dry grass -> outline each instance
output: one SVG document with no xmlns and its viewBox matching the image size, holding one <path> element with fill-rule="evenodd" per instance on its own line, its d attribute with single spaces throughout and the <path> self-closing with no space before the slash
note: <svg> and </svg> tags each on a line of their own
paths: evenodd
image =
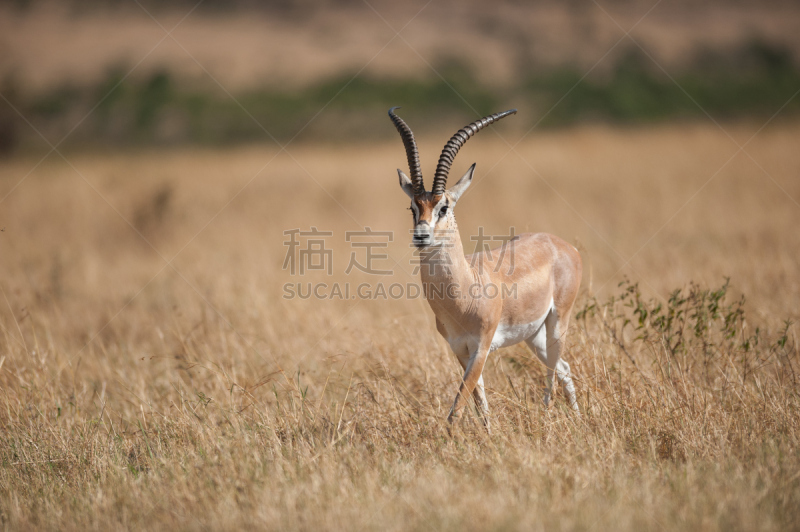
<svg viewBox="0 0 800 532">
<path fill-rule="evenodd" d="M 585 287 L 598 297 L 597 311 L 573 322 L 567 356 L 576 375 L 583 418 L 572 416 L 560 394 L 549 410 L 540 405 L 543 372 L 526 348 L 517 346 L 492 354 L 486 375 L 495 433 L 487 437 L 471 414 L 450 439 L 442 424 L 457 386 L 457 364 L 435 331 L 428 306 L 420 300 L 284 301 L 281 285 L 295 279 L 282 270 L 284 229 L 316 227 L 333 231 L 334 274 L 310 279 L 375 283 L 378 279 L 344 274 L 349 256 L 343 232 L 365 226 L 398 232 L 389 252 L 398 263 L 389 281 L 412 282 L 407 243 L 408 213 L 393 170 L 404 163 L 399 143 L 377 146 L 297 146 L 278 156 L 237 196 L 237 192 L 277 153 L 274 148 L 117 154 L 67 154 L 75 169 L 55 157 L 46 160 L 0 206 L 0 427 L 0 522 L 9 529 L 225 528 L 316 529 L 796 530 L 800 512 L 797 344 L 791 326 L 783 343 L 784 319 L 799 318 L 800 207 L 789 196 L 800 199 L 798 123 L 769 126 L 746 149 L 771 178 L 741 152 L 716 175 L 737 147 L 712 125 L 633 130 L 590 128 L 530 137 L 512 153 L 492 132 L 462 150 L 460 168 L 477 159 L 476 182 L 456 211 L 465 237 L 483 223 L 489 232 L 547 230 L 584 245 Z M 680 303 L 689 319 L 681 345 L 650 318 L 638 333 L 623 320 L 638 317 L 624 302 L 602 307 L 624 273 L 658 304 L 691 280 L 717 288 L 727 274 L 748 299 L 731 339 L 725 336 L 723 314 L 694 336 L 691 317 L 708 304 Z M 37 160 L 16 158 L 0 165 L 0 196 L 4 196 Z M 423 164 L 431 169 L 441 139 L 424 139 Z M 730 130 L 741 143 L 758 127 L 741 125 Z M 758 326 L 760 342 L 743 347 Z M 584 291 L 580 308 L 595 301 Z"/>
</svg>

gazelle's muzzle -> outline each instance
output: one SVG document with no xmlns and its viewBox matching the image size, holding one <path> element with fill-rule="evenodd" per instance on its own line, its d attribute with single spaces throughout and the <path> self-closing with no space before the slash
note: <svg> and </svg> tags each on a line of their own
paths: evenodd
<svg viewBox="0 0 800 532">
<path fill-rule="evenodd" d="M 412 240 L 415 246 L 419 248 L 429 246 L 433 244 L 433 228 L 427 221 L 423 221 L 415 226 Z"/>
</svg>

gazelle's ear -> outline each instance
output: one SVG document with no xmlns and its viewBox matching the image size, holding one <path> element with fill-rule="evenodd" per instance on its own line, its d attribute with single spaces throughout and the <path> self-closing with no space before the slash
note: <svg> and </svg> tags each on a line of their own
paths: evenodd
<svg viewBox="0 0 800 532">
<path fill-rule="evenodd" d="M 410 179 L 402 170 L 398 169 L 399 183 L 404 192 L 413 200 L 414 196 L 413 186 Z"/>
<path fill-rule="evenodd" d="M 457 183 L 451 187 L 448 191 L 453 201 L 457 202 L 458 200 L 464 192 L 468 188 L 472 181 L 473 175 L 476 165 L 474 162 L 473 164 L 460 179 L 459 179 Z"/>
</svg>

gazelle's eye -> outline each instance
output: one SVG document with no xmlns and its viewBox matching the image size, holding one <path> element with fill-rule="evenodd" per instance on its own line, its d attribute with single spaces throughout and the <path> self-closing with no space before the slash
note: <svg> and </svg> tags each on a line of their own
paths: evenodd
<svg viewBox="0 0 800 532">
<path fill-rule="evenodd" d="M 448 205 L 444 205 L 440 210 L 439 213 L 439 217 L 441 218 L 447 215 Z"/>
</svg>

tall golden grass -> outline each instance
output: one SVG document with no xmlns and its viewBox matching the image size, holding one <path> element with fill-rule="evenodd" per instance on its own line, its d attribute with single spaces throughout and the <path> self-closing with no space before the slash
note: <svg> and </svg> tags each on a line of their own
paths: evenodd
<svg viewBox="0 0 800 532">
<path fill-rule="evenodd" d="M 760 131 L 742 151 L 715 126 L 687 125 L 628 130 L 594 127 L 531 136 L 514 149 L 490 132 L 463 149 L 456 167 L 479 161 L 475 182 L 456 210 L 464 240 L 484 226 L 487 234 L 548 230 L 580 245 L 586 273 L 565 353 L 574 371 L 583 416 L 573 416 L 560 393 L 548 410 L 540 402 L 545 373 L 525 346 L 493 352 L 485 373 L 494 431 L 490 437 L 471 413 L 448 438 L 444 421 L 460 376 L 456 361 L 436 331 L 426 302 L 419 300 L 284 300 L 284 282 L 413 283 L 407 200 L 397 186 L 394 168 L 405 164 L 401 144 L 351 146 L 299 145 L 282 154 L 271 145 L 221 150 L 152 151 L 122 154 L 74 153 L 46 158 L 0 205 L 0 523 L 7 529 L 236 528 L 298 529 L 797 530 L 800 517 L 797 328 L 784 322 L 799 317 L 799 124 L 785 122 Z M 332 231 L 333 276 L 316 272 L 301 279 L 283 270 L 285 229 Z M 396 232 L 385 262 L 393 276 L 344 275 L 351 251 L 344 232 L 365 227 Z M 0 196 L 5 196 L 38 161 L 31 156 L 0 162 Z M 431 169 L 442 139 L 422 139 L 423 168 Z M 749 140 L 759 127 L 745 124 L 726 127 L 739 144 Z"/>
</svg>

